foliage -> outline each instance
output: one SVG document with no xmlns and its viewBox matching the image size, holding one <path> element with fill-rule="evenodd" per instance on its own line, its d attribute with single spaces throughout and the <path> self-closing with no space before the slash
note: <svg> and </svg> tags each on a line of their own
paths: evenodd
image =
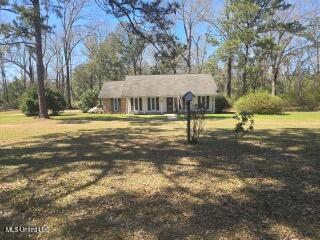
<svg viewBox="0 0 320 240">
<path fill-rule="evenodd" d="M 52 115 L 59 115 L 60 112 L 64 110 L 66 106 L 66 102 L 61 93 L 58 91 L 51 88 L 49 88 L 46 90 L 46 94 L 47 108 L 52 111 Z"/>
<path fill-rule="evenodd" d="M 39 110 L 38 95 L 37 89 L 35 86 L 26 91 L 21 100 L 20 108 L 23 113 L 28 116 L 36 116 L 39 114 Z M 50 88 L 47 88 L 45 93 L 46 97 L 46 100 L 48 109 L 52 111 L 52 115 L 57 115 L 65 109 L 66 103 L 62 95 L 57 91 Z"/>
<path fill-rule="evenodd" d="M 129 31 L 153 44 L 157 43 L 162 42 L 167 38 L 169 30 L 173 24 L 172 18 L 172 14 L 175 14 L 178 7 L 178 5 L 174 0 L 173 2 L 160 0 L 154 1 L 145 1 L 141 0 L 131 1 L 109 0 L 97 0 L 99 5 L 106 13 L 111 15 L 118 19 L 121 22 L 128 22 L 129 25 L 122 24 Z"/>
<path fill-rule="evenodd" d="M 198 109 L 196 110 L 191 110 L 190 115 L 190 142 L 193 144 L 195 144 L 199 142 L 200 135 L 202 134 L 204 130 L 205 120 L 205 110 Z"/>
<path fill-rule="evenodd" d="M 292 93 L 285 95 L 286 102 L 288 107 L 291 107 L 296 108 L 296 109 L 305 111 L 306 110 L 315 110 L 320 104 L 320 100 L 316 94 L 309 93 L 305 93 L 300 96 L 297 94 L 293 92 Z"/>
<path fill-rule="evenodd" d="M 74 98 L 75 100 L 79 100 L 80 96 L 88 89 L 92 89 L 96 86 L 99 86 L 99 82 L 98 75 L 100 72 L 99 66 L 92 62 L 87 62 L 89 63 L 82 64 L 78 66 L 74 69 L 73 76 L 72 81 L 73 79 L 73 86 Z"/>
<path fill-rule="evenodd" d="M 260 92 L 250 93 L 245 96 L 241 97 L 235 104 L 236 109 L 240 112 L 249 112 L 259 114 L 281 114 L 284 110 L 284 102 L 280 97 L 276 96 L 272 96 L 272 95 L 268 93 L 263 91 L 258 91 Z"/>
<path fill-rule="evenodd" d="M 215 109 L 216 113 L 220 113 L 231 107 L 231 104 L 230 104 L 228 99 L 223 95 L 219 94 L 215 99 Z"/>
<path fill-rule="evenodd" d="M 234 128 L 235 138 L 237 142 L 239 138 L 243 138 L 243 137 L 254 129 L 254 115 L 251 113 L 246 112 L 242 111 L 243 112 L 236 113 L 233 117 L 236 121 L 235 130 Z"/>
<path fill-rule="evenodd" d="M 18 109 L 19 107 L 21 97 L 25 91 L 25 88 L 23 84 L 23 81 L 18 79 L 16 79 L 8 84 L 8 90 L 9 102 L 8 106 L 13 109 Z"/>
<path fill-rule="evenodd" d="M 86 91 L 80 96 L 79 104 L 78 102 L 78 107 L 80 108 L 82 112 L 86 112 L 90 109 L 96 106 L 98 102 L 98 94 L 97 90 L 93 89 L 90 89 Z"/>
<path fill-rule="evenodd" d="M 101 88 L 103 82 L 113 80 L 124 80 L 125 76 L 130 73 L 130 68 L 133 67 L 133 73 L 136 74 L 141 71 L 140 61 L 142 61 L 142 55 L 145 45 L 142 40 L 138 38 L 128 34 L 118 27 L 115 31 L 109 34 L 102 42 L 96 43 L 92 40 L 87 45 L 92 45 L 89 52 L 90 57 L 89 61 L 76 67 L 73 73 L 73 86 L 74 96 L 76 96 L 76 100 L 78 100 L 77 96 L 81 96 L 87 89 Z"/>
<path fill-rule="evenodd" d="M 36 87 L 32 87 L 24 93 L 21 100 L 20 107 L 21 111 L 27 116 L 34 116 L 38 115 L 39 111 L 38 98 L 37 88 Z"/>
</svg>

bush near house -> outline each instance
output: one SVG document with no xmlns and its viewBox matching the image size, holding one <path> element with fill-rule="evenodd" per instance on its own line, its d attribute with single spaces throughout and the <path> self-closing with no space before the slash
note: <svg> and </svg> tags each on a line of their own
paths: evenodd
<svg viewBox="0 0 320 240">
<path fill-rule="evenodd" d="M 87 112 L 90 109 L 96 106 L 97 106 L 98 100 L 98 91 L 94 89 L 90 89 L 81 94 L 79 102 L 78 101 L 78 105 L 79 109 L 83 112 Z"/>
<path fill-rule="evenodd" d="M 221 113 L 225 111 L 227 109 L 231 107 L 231 105 L 228 99 L 223 95 L 218 95 L 215 99 L 215 109 L 216 113 Z"/>
<path fill-rule="evenodd" d="M 241 97 L 235 104 L 236 109 L 240 112 L 248 112 L 256 114 L 279 114 L 283 113 L 285 105 L 283 100 L 279 97 L 277 96 L 273 96 L 267 92 L 262 91 L 260 92 L 250 93 L 245 96 Z"/>
<path fill-rule="evenodd" d="M 23 113 L 28 116 L 37 116 L 39 113 L 38 95 L 36 87 L 33 87 L 28 90 L 25 93 L 22 97 L 21 100 L 20 108 Z M 45 93 L 46 97 L 47 105 L 48 110 L 51 110 L 51 114 L 53 115 L 57 115 L 65 109 L 66 103 L 61 93 L 53 89 L 49 88 L 47 88 Z"/>
</svg>

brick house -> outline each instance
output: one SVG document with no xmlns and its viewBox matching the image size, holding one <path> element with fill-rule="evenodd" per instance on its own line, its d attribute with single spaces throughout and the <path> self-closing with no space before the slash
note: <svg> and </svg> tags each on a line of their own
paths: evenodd
<svg viewBox="0 0 320 240">
<path fill-rule="evenodd" d="M 109 81 L 104 83 L 98 97 L 102 98 L 104 113 L 119 113 L 156 114 L 171 113 L 183 111 L 186 109 L 186 105 L 181 97 L 190 90 L 195 96 L 192 102 L 192 106 L 205 108 L 207 112 L 215 112 L 215 97 L 218 93 L 216 84 L 210 74 L 178 74 L 176 75 L 149 75 L 129 76 L 128 75 L 124 81 Z"/>
</svg>

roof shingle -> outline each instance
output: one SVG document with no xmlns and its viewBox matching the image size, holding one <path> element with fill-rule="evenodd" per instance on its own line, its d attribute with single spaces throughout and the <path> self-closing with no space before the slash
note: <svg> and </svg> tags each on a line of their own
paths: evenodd
<svg viewBox="0 0 320 240">
<path fill-rule="evenodd" d="M 211 75 L 209 74 L 178 74 L 174 75 L 147 75 L 131 76 L 127 76 L 125 81 L 118 81 L 106 82 L 103 86 L 99 95 L 99 97 L 104 98 L 133 97 L 143 97 L 160 96 L 165 97 L 174 96 L 178 96 L 182 97 L 186 92 L 191 91 L 194 95 L 198 96 L 205 95 L 215 95 L 217 92 L 217 87 Z"/>
<path fill-rule="evenodd" d="M 109 81 L 104 83 L 99 94 L 99 98 L 121 98 L 122 96 L 122 92 L 125 81 Z"/>
</svg>

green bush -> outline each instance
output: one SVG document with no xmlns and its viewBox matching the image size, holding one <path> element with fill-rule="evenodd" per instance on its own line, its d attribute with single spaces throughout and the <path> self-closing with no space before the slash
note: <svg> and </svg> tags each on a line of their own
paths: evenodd
<svg viewBox="0 0 320 240">
<path fill-rule="evenodd" d="M 281 114 L 284 110 L 285 105 L 283 100 L 279 97 L 275 96 L 273 96 L 267 92 L 263 92 L 250 93 L 247 95 L 240 98 L 235 104 L 236 109 L 240 112 L 247 112 L 259 114 Z"/>
<path fill-rule="evenodd" d="M 231 107 L 231 105 L 226 97 L 222 95 L 218 95 L 215 99 L 215 109 L 216 113 L 220 113 Z"/>
<path fill-rule="evenodd" d="M 20 106 L 21 111 L 26 115 L 29 116 L 34 116 L 38 115 L 39 110 L 38 99 L 37 89 L 36 87 L 32 87 L 24 93 L 21 99 Z"/>
<path fill-rule="evenodd" d="M 82 112 L 86 112 L 93 107 L 97 106 L 98 102 L 98 93 L 96 90 L 90 89 L 81 94 L 78 104 L 78 106 Z"/>
<path fill-rule="evenodd" d="M 301 96 L 299 96 L 295 93 L 291 93 L 291 94 L 285 96 L 286 102 L 287 102 L 287 106 L 291 108 L 295 108 L 299 110 L 306 110 L 311 111 L 316 109 L 320 104 L 320 100 L 318 99 L 318 95 L 315 94 L 305 93 Z"/>
<path fill-rule="evenodd" d="M 50 88 L 49 88 L 45 90 L 47 91 L 46 92 L 47 108 L 52 111 L 52 115 L 57 115 L 66 108 L 66 102 L 64 98 L 60 92 L 52 89 Z"/>
<path fill-rule="evenodd" d="M 28 90 L 25 93 L 22 97 L 21 101 L 20 108 L 23 113 L 28 116 L 37 116 L 39 113 L 38 95 L 36 87 L 33 87 Z M 65 109 L 66 104 L 64 99 L 62 95 L 57 91 L 54 90 L 50 88 L 47 88 L 45 94 L 46 96 L 47 108 L 52 111 L 52 115 L 56 115 L 58 114 Z"/>
</svg>

